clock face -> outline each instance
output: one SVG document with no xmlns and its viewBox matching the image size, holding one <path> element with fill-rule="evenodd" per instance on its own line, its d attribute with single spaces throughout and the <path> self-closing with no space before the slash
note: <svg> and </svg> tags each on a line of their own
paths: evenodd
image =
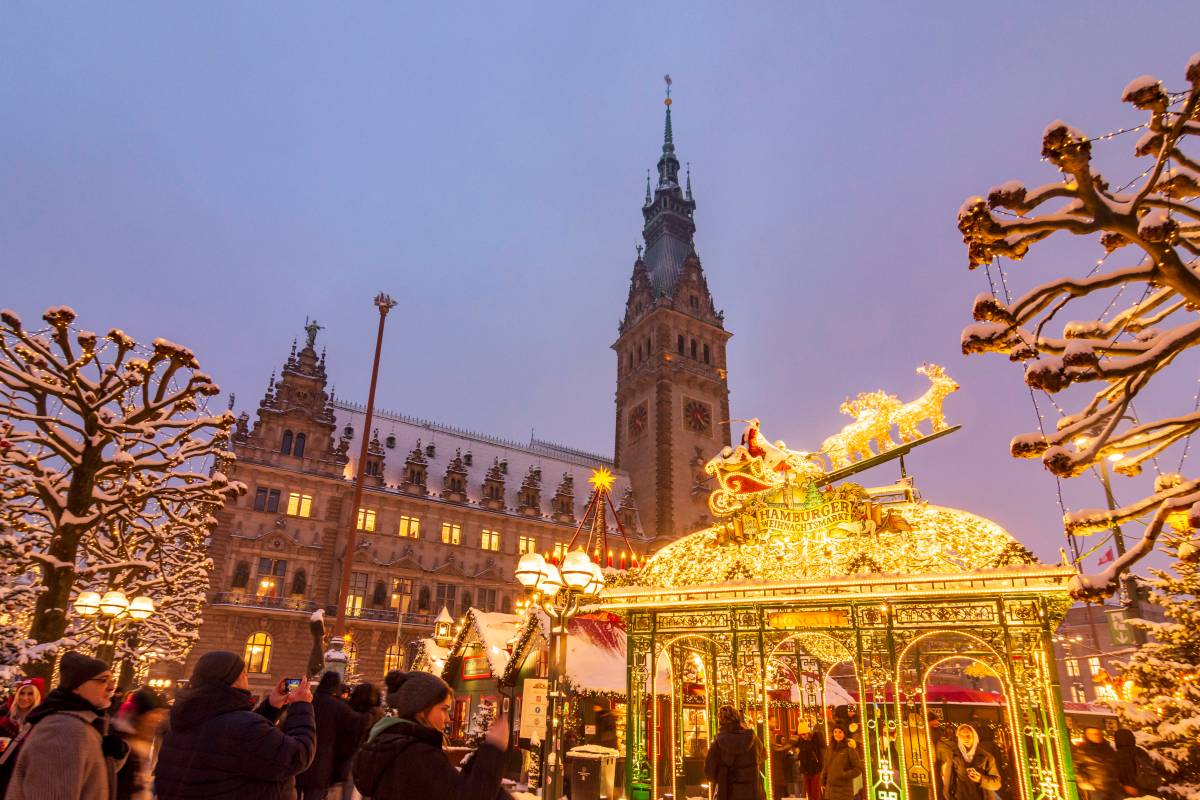
<svg viewBox="0 0 1200 800">
<path fill-rule="evenodd" d="M 701 433 L 710 433 L 712 424 L 712 410 L 708 404 L 698 400 L 690 399 L 685 399 L 683 410 L 685 428 L 691 431 Z"/>
<path fill-rule="evenodd" d="M 644 402 L 634 408 L 630 413 L 628 423 L 630 438 L 633 439 L 639 438 L 646 430 L 648 425 L 648 411 L 647 404 Z"/>
</svg>

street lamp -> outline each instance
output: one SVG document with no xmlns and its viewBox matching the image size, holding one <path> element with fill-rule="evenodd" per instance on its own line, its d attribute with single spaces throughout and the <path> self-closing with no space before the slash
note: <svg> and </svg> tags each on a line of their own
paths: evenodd
<svg viewBox="0 0 1200 800">
<path fill-rule="evenodd" d="M 86 618 L 101 617 L 104 622 L 104 633 L 102 641 L 96 650 L 96 658 L 110 664 L 114 657 L 118 628 L 123 629 L 132 623 L 144 621 L 154 614 L 156 609 L 152 598 L 142 595 L 129 600 L 124 593 L 118 590 L 110 590 L 102 596 L 98 592 L 89 591 L 79 593 L 73 605 L 76 612 Z"/>
<path fill-rule="evenodd" d="M 604 587 L 604 573 L 583 549 L 566 553 L 560 568 L 535 552 L 522 555 L 515 572 L 516 579 L 527 591 L 533 604 L 540 605 L 550 617 L 548 650 L 549 680 L 547 723 L 542 762 L 542 783 L 545 788 L 544 797 L 557 798 L 562 795 L 564 769 L 563 732 L 560 718 L 565 717 L 566 703 L 565 685 L 567 638 L 569 624 L 579 611 L 584 602 L 595 598 Z"/>
</svg>

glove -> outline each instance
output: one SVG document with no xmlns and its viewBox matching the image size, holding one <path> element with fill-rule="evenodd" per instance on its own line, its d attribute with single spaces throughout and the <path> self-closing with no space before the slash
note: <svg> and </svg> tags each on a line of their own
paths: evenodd
<svg viewBox="0 0 1200 800">
<path fill-rule="evenodd" d="M 105 757 L 117 760 L 121 760 L 127 757 L 130 749 L 129 746 L 122 737 L 117 734 L 107 734 L 102 739 L 102 752 Z"/>
</svg>

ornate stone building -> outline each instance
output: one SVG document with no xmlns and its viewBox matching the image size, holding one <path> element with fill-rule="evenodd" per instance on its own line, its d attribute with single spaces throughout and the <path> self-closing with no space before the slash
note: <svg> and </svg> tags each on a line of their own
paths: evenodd
<svg viewBox="0 0 1200 800">
<path fill-rule="evenodd" d="M 694 201 L 689 170 L 684 189 L 679 182 L 680 163 L 674 151 L 670 101 L 668 97 L 662 154 L 658 162 L 658 185 L 652 189 L 648 177 L 643 208 L 645 248 L 634 263 L 626 309 L 613 350 L 617 352 L 615 463 L 629 475 L 646 534 L 661 545 L 708 523 L 707 496 L 711 488 L 703 469 L 705 462 L 730 442 L 729 395 L 727 379 L 726 343 L 732 334 L 723 327 L 723 313 L 716 310 L 694 242 Z"/>
<path fill-rule="evenodd" d="M 459 617 L 469 608 L 509 612 L 521 590 L 512 577 L 519 556 L 530 549 L 549 554 L 569 541 L 588 499 L 587 479 L 596 467 L 614 467 L 609 459 L 537 440 L 521 444 L 384 411 L 376 413 L 370 440 L 363 507 L 351 510 L 356 455 L 366 432 L 362 407 L 335 400 L 328 392 L 324 353 L 316 354 L 314 327 L 304 347 L 291 352 L 277 381 L 273 375 L 253 423 L 242 413 L 233 436 L 237 462 L 230 476 L 247 484 L 248 494 L 222 511 L 211 545 L 213 568 L 209 601 L 197 647 L 176 677 L 186 676 L 198 655 L 216 648 L 245 654 L 256 692 L 285 677 L 304 674 L 310 648 L 309 617 L 319 607 L 334 616 L 346 534 L 352 523 L 358 530 L 347 609 L 354 672 L 375 680 L 404 661 L 408 643 L 427 634 L 442 607 Z M 630 532 L 640 529 L 625 475 L 618 474 L 617 496 L 625 498 L 619 514 Z"/>
</svg>

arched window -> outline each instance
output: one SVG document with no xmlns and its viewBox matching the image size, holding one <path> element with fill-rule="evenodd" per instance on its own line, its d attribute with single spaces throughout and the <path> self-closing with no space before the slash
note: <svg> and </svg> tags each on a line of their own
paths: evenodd
<svg viewBox="0 0 1200 800">
<path fill-rule="evenodd" d="M 251 635 L 247 640 L 244 655 L 244 660 L 246 664 L 246 671 L 250 673 L 265 673 L 269 671 L 269 667 L 272 645 L 271 637 L 265 632 L 259 631 Z"/>
<path fill-rule="evenodd" d="M 392 643 L 387 649 L 384 656 L 383 673 L 386 676 L 389 671 L 401 669 L 400 656 L 400 652 L 396 643 Z"/>
<path fill-rule="evenodd" d="M 298 433 L 295 438 L 295 443 L 293 453 L 296 457 L 302 457 L 304 453 L 306 441 L 306 435 L 303 433 Z"/>
<path fill-rule="evenodd" d="M 307 584 L 306 572 L 303 568 L 294 572 L 291 589 L 291 594 L 296 595 L 304 595 L 306 591 L 306 582 Z"/>
<path fill-rule="evenodd" d="M 282 454 L 289 455 L 292 453 L 293 445 L 293 434 L 290 430 L 286 430 L 283 434 L 282 440 L 281 451 Z"/>
<path fill-rule="evenodd" d="M 418 594 L 418 599 L 417 610 L 421 612 L 428 612 L 430 609 L 430 591 L 428 586 L 422 586 Z"/>
<path fill-rule="evenodd" d="M 244 589 L 248 587 L 250 572 L 249 562 L 244 561 L 238 561 L 235 567 L 231 587 Z"/>
</svg>

